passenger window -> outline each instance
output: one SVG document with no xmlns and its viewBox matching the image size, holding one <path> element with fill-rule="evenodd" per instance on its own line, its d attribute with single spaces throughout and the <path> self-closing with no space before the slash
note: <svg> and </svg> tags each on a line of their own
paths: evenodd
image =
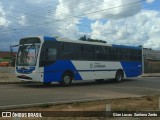
<svg viewBox="0 0 160 120">
<path fill-rule="evenodd" d="M 47 66 L 54 63 L 56 61 L 57 51 L 56 49 L 52 48 L 47 48 L 43 50 L 42 51 L 40 65 L 40 67 L 45 66 Z"/>
<path fill-rule="evenodd" d="M 48 48 L 48 61 L 55 61 L 56 59 L 57 52 L 56 49 L 50 48 Z"/>
</svg>

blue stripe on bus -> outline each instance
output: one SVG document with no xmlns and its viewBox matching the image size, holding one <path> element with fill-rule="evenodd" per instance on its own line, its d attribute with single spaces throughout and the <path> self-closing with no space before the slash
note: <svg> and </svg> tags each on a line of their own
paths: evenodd
<svg viewBox="0 0 160 120">
<path fill-rule="evenodd" d="M 132 62 L 122 61 L 121 64 L 126 75 L 126 77 L 136 77 L 142 74 L 142 62 Z"/>
<path fill-rule="evenodd" d="M 65 71 L 70 70 L 74 73 L 74 76 L 75 80 L 82 80 L 82 78 L 78 72 L 77 71 L 75 67 L 70 60 L 57 60 L 54 64 L 47 66 L 44 67 L 44 82 L 52 82 L 61 81 L 62 79 L 62 77 Z M 55 69 L 56 71 L 53 71 Z M 53 72 L 51 72 L 52 70 Z"/>
<path fill-rule="evenodd" d="M 101 70 L 103 69 L 99 70 L 98 69 L 94 70 L 76 70 L 75 66 L 73 64 L 70 60 L 57 60 L 56 62 L 51 65 L 47 66 L 44 67 L 44 82 L 54 82 L 61 81 L 62 79 L 62 77 L 65 71 L 70 70 L 74 73 L 75 80 L 82 80 L 82 78 L 80 74 L 78 73 L 81 72 L 102 71 L 117 71 L 117 69 L 107 69 Z M 141 75 L 142 71 L 142 62 L 132 62 L 122 61 L 121 64 L 123 68 L 123 70 L 125 73 L 126 77 L 136 77 L 140 75 Z M 54 71 L 55 70 L 57 71 Z"/>
<path fill-rule="evenodd" d="M 121 45 L 116 45 L 112 44 L 113 47 L 120 48 L 128 48 L 140 50 L 143 48 L 140 47 L 129 46 Z"/>
<path fill-rule="evenodd" d="M 18 67 L 16 67 L 16 71 L 19 73 L 26 74 L 31 74 L 35 69 L 35 67 L 29 67 L 29 69 L 25 69 L 25 67 L 23 70 L 23 67 L 18 69 Z"/>
<path fill-rule="evenodd" d="M 48 37 L 44 36 L 44 40 L 47 41 L 55 41 L 57 40 L 53 37 Z"/>
<path fill-rule="evenodd" d="M 117 71 L 119 69 L 108 69 L 100 70 L 96 69 L 98 70 L 76 70 L 79 72 L 91 72 L 94 71 L 92 72 L 97 71 Z"/>
<path fill-rule="evenodd" d="M 75 71 L 82 72 L 91 72 L 94 71 L 92 72 L 97 71 L 117 71 L 119 69 L 107 69 L 103 70 L 77 70 Z M 49 73 L 58 72 L 62 72 L 64 71 L 56 70 L 51 70 L 49 71 L 50 70 L 46 71 Z"/>
</svg>

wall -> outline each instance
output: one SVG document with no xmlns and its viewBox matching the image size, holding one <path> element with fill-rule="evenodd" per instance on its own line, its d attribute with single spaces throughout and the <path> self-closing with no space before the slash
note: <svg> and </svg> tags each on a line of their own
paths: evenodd
<svg viewBox="0 0 160 120">
<path fill-rule="evenodd" d="M 160 73 L 160 61 L 149 60 L 145 60 L 144 65 L 144 73 Z"/>
</svg>

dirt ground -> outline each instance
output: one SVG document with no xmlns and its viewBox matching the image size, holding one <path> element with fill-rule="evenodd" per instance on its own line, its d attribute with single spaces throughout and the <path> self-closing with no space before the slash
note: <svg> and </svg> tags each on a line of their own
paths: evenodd
<svg viewBox="0 0 160 120">
<path fill-rule="evenodd" d="M 18 80 L 15 75 L 15 68 L 13 67 L 0 67 L 0 84 L 7 83 L 9 83 L 22 82 Z"/>
<path fill-rule="evenodd" d="M 15 109 L 13 110 L 24 111 L 22 110 L 29 111 L 105 111 L 106 109 L 106 105 L 110 104 L 112 112 L 113 111 L 141 111 L 158 110 L 160 109 L 159 102 L 160 96 L 146 96 L 144 97 L 131 98 L 117 99 L 113 99 L 100 101 L 84 102 L 79 102 L 70 104 L 66 104 L 54 105 L 53 106 L 45 104 L 46 105 L 42 105 L 39 107 L 28 108 L 20 109 Z"/>
<path fill-rule="evenodd" d="M 16 78 L 16 77 L 14 73 L 10 73 L 0 72 L 0 84 L 7 83 L 22 82 L 20 81 Z"/>
<path fill-rule="evenodd" d="M 106 111 L 106 106 L 110 105 L 109 106 L 111 111 L 160 111 L 160 96 L 148 96 L 144 97 L 134 98 L 114 99 L 99 101 L 75 103 L 70 104 L 52 105 L 52 106 L 47 104 L 39 106 L 40 107 L 25 108 L 8 110 L 11 111 L 28 111 L 30 112 L 35 111 L 37 112 L 48 111 L 52 112 L 57 111 L 70 111 L 68 112 L 75 111 Z M 109 117 L 111 118 L 105 117 L 53 117 L 55 118 L 49 117 L 45 117 L 43 118 L 30 118 L 32 120 L 75 120 L 105 120 L 103 119 L 110 120 L 159 120 L 160 118 L 154 117 L 150 118 L 146 117 L 138 117 L 134 118 L 130 117 Z M 20 82 L 20 81 L 16 79 L 14 72 L 14 68 L 0 68 L 0 82 L 10 82 L 10 80 L 13 84 L 13 80 L 15 82 Z M 16 118 L 8 119 L 10 118 L 0 118 L 0 120 L 16 120 Z M 22 119 L 26 120 L 30 119 L 28 118 L 17 118 L 17 120 L 22 120 Z"/>
<path fill-rule="evenodd" d="M 143 97 L 133 98 L 115 99 L 105 100 L 101 101 L 85 102 L 68 104 L 54 105 L 51 106 L 46 104 L 47 105 L 42 105 L 38 107 L 15 109 L 9 111 L 27 111 L 31 112 L 34 111 L 38 112 L 47 111 L 53 111 L 51 112 L 62 111 L 60 112 L 67 111 L 71 112 L 74 111 L 106 111 L 106 105 L 110 105 L 110 110 L 113 111 L 128 111 L 126 112 L 133 111 L 159 111 L 160 109 L 160 96 L 147 96 Z M 58 120 L 159 120 L 160 118 L 154 117 L 149 118 L 149 117 L 109 117 L 53 117 L 46 117 L 44 118 L 37 118 L 36 120 L 53 120 L 51 119 Z M 22 119 L 26 120 L 28 119 L 24 118 Z M 35 120 L 35 119 L 36 118 L 32 119 L 30 120 Z M 8 119 L 3 119 L 6 120 Z"/>
</svg>

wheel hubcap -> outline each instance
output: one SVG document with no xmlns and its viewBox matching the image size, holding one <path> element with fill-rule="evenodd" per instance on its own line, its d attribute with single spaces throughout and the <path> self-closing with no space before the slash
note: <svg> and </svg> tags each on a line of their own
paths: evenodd
<svg viewBox="0 0 160 120">
<path fill-rule="evenodd" d="M 64 79 L 65 82 L 68 83 L 70 82 L 70 77 L 69 76 L 65 76 Z"/>
<path fill-rule="evenodd" d="M 117 77 L 119 81 L 123 78 L 121 76 L 120 73 Z"/>
</svg>

